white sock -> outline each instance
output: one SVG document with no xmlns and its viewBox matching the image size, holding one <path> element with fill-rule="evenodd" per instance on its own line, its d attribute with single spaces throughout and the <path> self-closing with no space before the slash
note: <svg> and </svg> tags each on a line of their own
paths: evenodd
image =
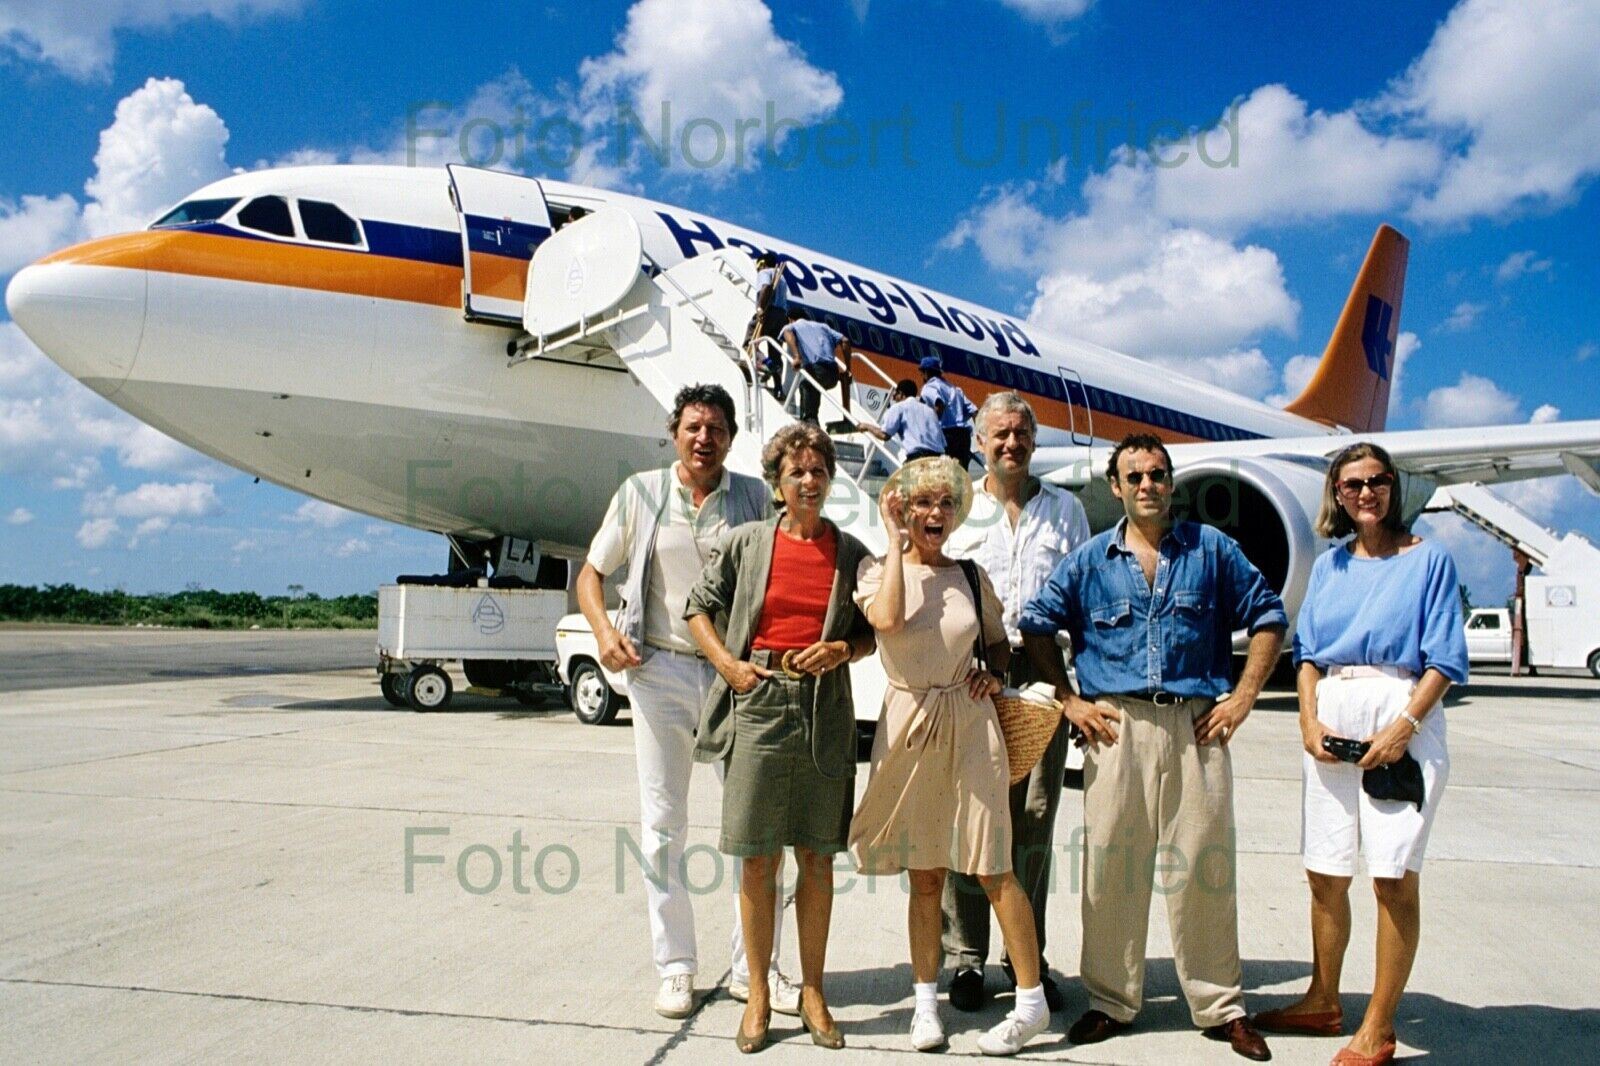
<svg viewBox="0 0 1600 1066">
<path fill-rule="evenodd" d="M 917 1013 L 925 1011 L 937 1012 L 937 981 L 924 983 L 914 982 L 913 987 L 915 998 L 915 1009 Z"/>
<path fill-rule="evenodd" d="M 1047 1013 L 1047 1006 L 1041 983 L 1029 988 L 1016 988 L 1013 1012 L 1023 1025 L 1030 1026 L 1036 1024 Z"/>
</svg>

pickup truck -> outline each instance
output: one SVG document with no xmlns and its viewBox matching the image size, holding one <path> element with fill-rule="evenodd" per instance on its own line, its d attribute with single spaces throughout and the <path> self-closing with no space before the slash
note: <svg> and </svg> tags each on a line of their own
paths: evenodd
<svg viewBox="0 0 1600 1066">
<path fill-rule="evenodd" d="M 1512 644 L 1512 630 L 1510 612 L 1507 608 L 1472 608 L 1466 622 L 1466 636 L 1469 658 L 1471 662 L 1506 663 L 1511 662 Z"/>
</svg>

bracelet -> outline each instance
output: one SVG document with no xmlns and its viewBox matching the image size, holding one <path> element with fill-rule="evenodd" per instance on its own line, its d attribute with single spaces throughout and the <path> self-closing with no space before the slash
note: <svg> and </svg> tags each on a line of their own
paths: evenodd
<svg viewBox="0 0 1600 1066">
<path fill-rule="evenodd" d="M 1412 728 L 1414 734 L 1420 733 L 1422 726 L 1422 720 L 1412 714 L 1408 711 L 1402 711 L 1401 716 Z"/>
</svg>

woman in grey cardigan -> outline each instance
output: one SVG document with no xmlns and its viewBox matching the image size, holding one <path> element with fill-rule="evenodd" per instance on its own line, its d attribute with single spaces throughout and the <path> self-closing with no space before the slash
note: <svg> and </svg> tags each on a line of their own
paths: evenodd
<svg viewBox="0 0 1600 1066">
<path fill-rule="evenodd" d="M 784 847 L 793 847 L 800 872 L 795 902 L 802 971 L 800 1018 L 816 1044 L 838 1049 L 844 1042 L 827 1008 L 822 982 L 833 890 L 833 855 L 845 849 L 854 794 L 855 724 L 848 663 L 874 651 L 874 633 L 853 602 L 856 572 L 868 549 L 820 514 L 836 467 L 832 440 L 815 426 L 796 423 L 776 433 L 763 452 L 764 474 L 782 499 L 782 517 L 732 530 L 709 562 L 688 600 L 685 616 L 691 633 L 720 676 L 711 686 L 698 731 L 696 759 L 708 762 L 726 759 L 720 851 L 742 858 L 741 909 L 750 977 L 748 1002 L 735 1039 L 742 1052 L 763 1047 L 771 1017 L 768 984 L 777 871 Z"/>
</svg>

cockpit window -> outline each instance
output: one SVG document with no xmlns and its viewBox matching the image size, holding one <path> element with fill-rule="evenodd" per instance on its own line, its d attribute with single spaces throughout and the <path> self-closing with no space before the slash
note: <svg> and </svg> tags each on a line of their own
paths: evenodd
<svg viewBox="0 0 1600 1066">
<path fill-rule="evenodd" d="M 361 245 L 360 231 L 356 221 L 334 204 L 301 199 L 298 203 L 305 236 L 310 240 L 347 245 Z"/>
<path fill-rule="evenodd" d="M 238 202 L 238 198 L 220 198 L 195 200 L 184 202 L 153 223 L 151 228 L 172 227 L 214 221 L 222 216 Z"/>
<path fill-rule="evenodd" d="M 292 238 L 296 235 L 287 200 L 277 196 L 264 196 L 253 200 L 238 213 L 238 223 L 244 227 L 279 236 Z"/>
</svg>

